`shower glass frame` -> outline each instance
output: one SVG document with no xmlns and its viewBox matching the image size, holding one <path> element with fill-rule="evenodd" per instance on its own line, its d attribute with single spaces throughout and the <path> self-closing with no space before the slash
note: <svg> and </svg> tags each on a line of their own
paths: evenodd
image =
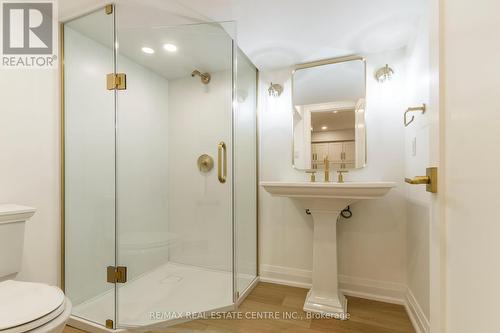
<svg viewBox="0 0 500 333">
<path fill-rule="evenodd" d="M 238 289 L 238 261 L 237 245 L 238 229 L 235 214 L 235 158 L 237 157 L 235 147 L 235 115 L 237 111 L 238 65 L 238 58 L 241 54 L 245 59 L 245 61 L 249 61 L 239 49 L 235 37 L 230 36 L 232 40 L 232 70 L 231 93 L 232 97 L 231 104 L 231 159 L 230 163 L 231 177 L 231 236 L 232 251 L 230 255 L 232 263 L 231 267 L 232 273 L 232 307 L 236 307 L 255 285 L 259 277 L 258 267 L 259 263 L 258 250 L 258 118 L 257 106 L 258 100 L 258 69 L 252 64 L 255 70 L 255 96 L 253 96 L 255 103 L 255 203 L 255 275 L 249 285 L 244 288 Z M 66 220 L 67 216 L 66 203 L 67 187 L 66 170 L 67 166 L 66 159 L 67 155 L 66 146 L 66 108 L 67 98 L 65 88 L 66 77 L 65 64 L 65 24 L 103 10 L 103 7 L 69 20 L 60 24 L 60 69 L 61 126 L 61 275 L 60 284 L 62 289 L 67 291 L 67 268 L 66 263 L 68 259 L 67 254 L 67 230 Z M 115 173 L 114 186 L 115 190 L 114 203 L 115 207 L 114 224 L 114 264 L 116 267 L 118 260 L 118 240 L 117 229 L 119 222 L 116 213 L 117 187 L 116 172 L 117 164 L 116 160 L 117 140 L 116 125 L 118 108 L 117 103 L 117 90 L 114 90 L 114 109 L 115 125 L 114 138 L 115 142 L 114 155 L 115 162 L 114 167 Z M 118 318 L 118 287 L 116 282 L 112 288 L 114 295 L 113 314 L 111 323 L 96 322 L 91 319 L 76 316 L 75 320 L 81 320 L 104 326 L 110 329 L 120 328 Z M 117 74 L 117 52 L 116 11 L 113 5 L 112 15 L 113 37 L 113 64 L 112 73 Z M 229 22 L 205 22 L 209 24 L 226 24 Z M 163 325 L 169 325 L 169 322 L 159 322 Z M 206 309 L 209 312 L 217 309 Z"/>
</svg>

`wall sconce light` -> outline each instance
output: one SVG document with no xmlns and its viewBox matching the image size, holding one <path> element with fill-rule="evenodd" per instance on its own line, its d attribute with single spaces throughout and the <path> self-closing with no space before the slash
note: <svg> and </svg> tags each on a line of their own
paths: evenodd
<svg viewBox="0 0 500 333">
<path fill-rule="evenodd" d="M 283 90 L 283 87 L 279 84 L 274 84 L 271 82 L 269 87 L 268 90 L 269 96 L 274 97 L 278 97 L 282 94 Z"/>
<path fill-rule="evenodd" d="M 376 80 L 380 83 L 382 83 L 386 81 L 391 79 L 394 73 L 393 69 L 388 66 L 388 64 L 387 63 L 384 67 L 380 68 L 375 72 L 375 76 Z"/>
</svg>

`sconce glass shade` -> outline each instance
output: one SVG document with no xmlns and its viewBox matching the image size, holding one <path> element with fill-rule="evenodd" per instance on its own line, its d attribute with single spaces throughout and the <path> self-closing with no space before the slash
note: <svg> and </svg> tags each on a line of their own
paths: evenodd
<svg viewBox="0 0 500 333">
<path fill-rule="evenodd" d="M 274 97 L 279 97 L 283 91 L 283 87 L 279 84 L 274 84 L 271 82 L 270 86 L 268 89 L 269 96 Z"/>
<path fill-rule="evenodd" d="M 385 65 L 385 66 L 379 69 L 375 72 L 375 77 L 378 82 L 382 83 L 386 81 L 391 79 L 394 73 L 393 69 L 388 66 L 388 64 Z"/>
</svg>

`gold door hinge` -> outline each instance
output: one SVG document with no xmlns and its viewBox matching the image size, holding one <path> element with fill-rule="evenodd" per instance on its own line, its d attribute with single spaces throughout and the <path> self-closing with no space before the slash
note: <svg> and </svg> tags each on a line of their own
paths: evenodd
<svg viewBox="0 0 500 333">
<path fill-rule="evenodd" d="M 113 6 L 114 8 L 113 4 L 109 4 L 105 6 L 105 12 L 108 16 L 109 15 L 113 13 Z"/>
<path fill-rule="evenodd" d="M 126 74 L 124 73 L 110 73 L 112 74 L 107 74 L 106 78 L 107 84 L 107 90 L 116 90 L 114 89 L 121 90 L 125 90 L 126 88 Z"/>
<path fill-rule="evenodd" d="M 109 319 L 107 319 L 105 323 L 105 327 L 109 329 L 113 329 L 114 328 L 114 324 L 113 320 Z"/>
<path fill-rule="evenodd" d="M 107 269 L 107 282 L 110 283 L 126 283 L 127 281 L 127 267 L 123 266 L 118 266 L 116 267 L 112 266 L 108 266 Z"/>
</svg>

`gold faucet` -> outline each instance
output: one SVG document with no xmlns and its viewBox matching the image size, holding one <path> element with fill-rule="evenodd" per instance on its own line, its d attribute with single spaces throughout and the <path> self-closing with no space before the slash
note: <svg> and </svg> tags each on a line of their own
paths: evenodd
<svg viewBox="0 0 500 333">
<path fill-rule="evenodd" d="M 325 182 L 329 182 L 329 163 L 328 156 L 327 154 L 324 158 L 324 180 Z"/>
<path fill-rule="evenodd" d="M 317 172 L 314 170 L 310 170 L 305 172 L 310 174 L 310 182 L 315 182 L 316 180 L 315 173 Z"/>
<path fill-rule="evenodd" d="M 347 173 L 349 171 L 345 170 L 339 170 L 337 171 L 338 175 L 338 183 L 344 183 L 344 178 L 343 173 Z"/>
</svg>

